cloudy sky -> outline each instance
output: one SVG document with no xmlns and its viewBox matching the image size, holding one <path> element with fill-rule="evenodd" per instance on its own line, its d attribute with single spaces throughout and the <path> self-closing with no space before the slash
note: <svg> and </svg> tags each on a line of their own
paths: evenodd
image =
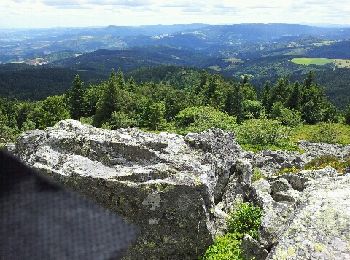
<svg viewBox="0 0 350 260">
<path fill-rule="evenodd" d="M 173 24 L 178 23 L 193 23 L 226 24 L 254 22 L 278 22 L 312 24 L 345 24 L 350 25 L 350 0 L 221 0 L 174 0 L 170 1 L 154 0 L 0 0 L 0 27 L 4 28 L 27 27 L 73 27 L 115 25 Z"/>
</svg>

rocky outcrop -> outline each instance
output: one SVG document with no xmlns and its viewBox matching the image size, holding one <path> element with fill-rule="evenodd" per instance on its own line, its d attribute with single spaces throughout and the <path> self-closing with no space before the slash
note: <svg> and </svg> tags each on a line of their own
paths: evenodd
<svg viewBox="0 0 350 260">
<path fill-rule="evenodd" d="M 349 235 L 350 211 L 350 175 L 341 175 L 334 169 L 330 167 L 320 170 L 302 171 L 296 174 L 273 175 L 281 169 L 288 167 L 302 168 L 310 160 L 323 155 L 332 155 L 342 159 L 349 155 L 350 147 L 342 146 L 301 142 L 300 146 L 304 153 L 276 151 L 263 151 L 257 154 L 243 151 L 235 140 L 234 134 L 220 130 L 213 129 L 200 133 L 183 136 L 167 133 L 156 134 L 143 132 L 137 129 L 122 129 L 113 131 L 94 128 L 72 120 L 65 120 L 44 131 L 29 131 L 18 138 L 14 152 L 27 164 L 41 172 L 90 197 L 107 208 L 121 215 L 128 221 L 138 225 L 141 229 L 141 235 L 136 244 L 129 249 L 126 259 L 197 259 L 212 242 L 215 236 L 224 233 L 227 214 L 233 209 L 236 201 L 250 201 L 264 209 L 259 241 L 247 236 L 243 238 L 242 247 L 247 258 L 264 259 L 350 259 Z M 251 183 L 254 166 L 258 168 L 266 175 L 264 179 Z"/>
<path fill-rule="evenodd" d="M 196 259 L 212 242 L 213 236 L 224 221 L 229 208 L 236 196 L 243 192 L 245 186 L 250 184 L 250 174 L 244 167 L 252 167 L 248 162 L 236 161 L 246 155 L 235 141 L 233 134 L 218 130 L 211 130 L 198 134 L 189 134 L 184 137 L 176 134 L 162 133 L 158 134 L 146 133 L 136 129 L 123 129 L 112 131 L 94 128 L 72 120 L 66 120 L 45 131 L 32 131 L 22 135 L 18 140 L 16 146 L 16 153 L 26 163 L 40 172 L 53 178 L 76 190 L 89 196 L 107 208 L 113 210 L 141 228 L 141 236 L 133 247 L 128 251 L 127 259 Z M 228 182 L 234 182 L 233 188 L 228 188 Z"/>
<path fill-rule="evenodd" d="M 253 184 L 253 190 L 251 199 L 261 206 L 264 212 L 260 233 L 260 246 L 271 251 L 266 259 L 350 259 L 350 249 L 349 245 L 350 239 L 350 206 L 349 202 L 350 196 L 350 175 L 341 176 L 334 168 L 328 167 L 321 170 L 300 171 L 298 174 L 288 174 L 266 180 L 261 180 Z"/>
</svg>

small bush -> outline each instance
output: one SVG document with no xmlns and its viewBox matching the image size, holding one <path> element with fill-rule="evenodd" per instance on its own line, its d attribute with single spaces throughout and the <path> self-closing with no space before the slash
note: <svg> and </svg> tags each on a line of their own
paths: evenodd
<svg viewBox="0 0 350 260">
<path fill-rule="evenodd" d="M 321 142 L 325 142 L 325 138 L 320 138 L 318 135 L 323 132 L 324 134 L 325 132 L 326 131 L 321 129 L 323 128 L 325 123 L 321 124 L 313 125 L 302 125 L 294 129 L 293 130 L 292 135 L 293 133 L 292 139 L 296 142 L 300 140 L 305 140 L 310 141 L 317 142 L 317 140 L 321 140 Z M 331 134 L 332 138 L 331 142 L 335 142 L 343 145 L 347 145 L 350 144 L 350 126 L 348 125 L 337 123 L 327 123 L 329 128 L 333 129 L 337 132 L 336 136 L 335 134 Z M 326 136 L 326 139 L 330 139 L 330 138 Z"/>
<path fill-rule="evenodd" d="M 327 143 L 334 144 L 339 142 L 338 139 L 338 137 L 341 133 L 335 124 L 329 123 L 321 123 L 317 125 L 319 126 L 318 127 L 314 133 L 313 131 L 312 137 L 311 135 L 310 141 L 315 142 Z"/>
<path fill-rule="evenodd" d="M 271 117 L 279 121 L 284 125 L 286 126 L 295 127 L 301 124 L 302 123 L 301 114 L 299 111 L 292 110 L 285 107 L 283 105 L 281 102 L 277 102 L 273 105 L 271 113 Z"/>
<path fill-rule="evenodd" d="M 226 235 L 216 238 L 213 245 L 208 248 L 203 257 L 203 260 L 242 260 L 244 259 L 242 255 L 241 246 L 242 239 L 246 233 L 254 238 L 258 239 L 258 231 L 261 224 L 262 210 L 258 207 L 256 207 L 249 203 L 242 203 L 236 206 L 238 207 L 229 215 L 227 222 L 228 226 L 228 232 Z"/>
<path fill-rule="evenodd" d="M 208 248 L 203 257 L 203 260 L 242 260 L 244 259 L 241 254 L 241 248 L 240 250 L 241 242 L 234 234 L 227 233 L 226 235 L 219 237 L 215 240 L 214 244 Z"/>
<path fill-rule="evenodd" d="M 259 168 L 255 168 L 253 169 L 252 182 L 254 182 L 264 178 L 264 176 Z"/>
<path fill-rule="evenodd" d="M 210 128 L 219 128 L 225 130 L 233 130 L 236 125 L 236 118 L 228 115 L 226 113 L 219 111 L 214 108 L 210 107 L 191 107 L 183 110 L 177 115 L 175 119 L 175 123 L 179 130 L 178 133 L 184 134 L 190 132 L 200 132 L 206 130 Z"/>
<path fill-rule="evenodd" d="M 129 115 L 123 112 L 113 112 L 111 116 L 111 118 L 109 122 L 111 129 L 116 130 L 114 129 L 133 127 L 137 125 L 136 119 L 135 121 L 133 118 L 129 117 Z"/>
<path fill-rule="evenodd" d="M 255 151 L 267 149 L 276 149 L 297 150 L 297 148 L 290 140 L 290 128 L 283 126 L 280 122 L 276 120 L 262 119 L 252 119 L 243 122 L 236 130 L 236 134 L 238 142 L 245 148 Z"/>
<path fill-rule="evenodd" d="M 262 210 L 258 207 L 256 207 L 249 203 L 241 203 L 237 208 L 237 209 L 232 212 L 228 220 L 228 229 L 229 233 L 235 234 L 239 238 L 243 238 L 245 234 L 249 234 L 252 238 L 258 239 L 259 234 L 258 231 L 261 224 Z"/>
</svg>

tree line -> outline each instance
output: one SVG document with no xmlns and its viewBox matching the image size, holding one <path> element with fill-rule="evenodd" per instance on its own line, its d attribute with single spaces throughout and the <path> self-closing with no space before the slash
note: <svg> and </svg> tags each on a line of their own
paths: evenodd
<svg viewBox="0 0 350 260">
<path fill-rule="evenodd" d="M 174 130 L 194 124 L 196 120 L 202 120 L 198 125 L 204 125 L 210 127 L 207 122 L 215 122 L 213 126 L 236 123 L 240 124 L 248 119 L 268 118 L 278 120 L 284 125 L 293 127 L 303 123 L 314 124 L 321 122 L 345 122 L 350 124 L 350 107 L 345 111 L 339 111 L 327 98 L 322 87 L 315 83 L 314 75 L 311 71 L 302 82 L 291 82 L 286 78 L 281 78 L 274 84 L 267 82 L 260 93 L 251 83 L 248 76 L 244 76 L 240 81 L 228 80 L 217 74 L 211 74 L 205 71 L 193 75 L 194 79 L 189 84 L 179 87 L 175 87 L 166 82 L 146 82 L 136 83 L 133 77 L 126 78 L 121 70 L 112 71 L 108 80 L 99 84 L 86 86 L 79 75 L 76 76 L 69 91 L 62 95 L 50 96 L 41 101 L 33 102 L 10 100 L 4 98 L 0 99 L 0 122 L 1 138 L 0 142 L 9 140 L 18 133 L 31 129 L 41 129 L 51 126 L 60 120 L 70 118 L 77 119 L 95 126 L 113 129 L 124 127 L 138 127 L 153 130 Z"/>
</svg>

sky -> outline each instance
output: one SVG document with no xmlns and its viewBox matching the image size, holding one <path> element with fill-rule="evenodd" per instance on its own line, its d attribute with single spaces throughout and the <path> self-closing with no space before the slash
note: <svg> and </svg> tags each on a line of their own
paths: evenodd
<svg viewBox="0 0 350 260">
<path fill-rule="evenodd" d="M 250 23 L 288 23 L 311 24 L 335 24 L 350 25 L 350 0 L 222 0 L 175 0 L 169 1 L 151 0 L 26 0 L 0 0 L 0 28 L 37 28 L 60 27 L 75 27 L 121 25 L 177 24 L 194 23 L 223 24 Z"/>
</svg>

